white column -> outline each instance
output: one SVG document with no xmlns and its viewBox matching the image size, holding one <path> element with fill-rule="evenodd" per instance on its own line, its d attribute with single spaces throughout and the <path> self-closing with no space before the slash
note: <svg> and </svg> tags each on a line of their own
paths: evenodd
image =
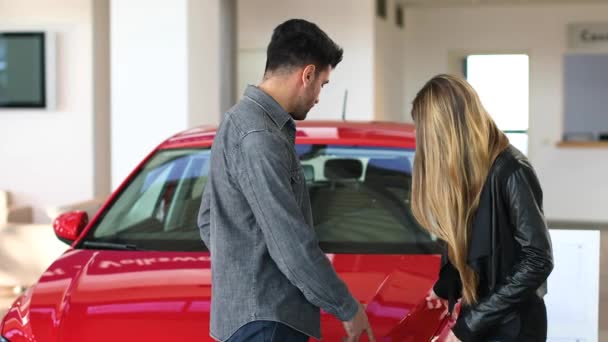
<svg viewBox="0 0 608 342">
<path fill-rule="evenodd" d="M 111 190 L 111 153 L 110 148 L 111 144 L 110 137 L 111 130 L 110 125 L 110 106 L 111 102 L 110 93 L 110 18 L 109 10 L 110 6 L 110 0 L 94 0 L 92 3 L 93 17 L 92 15 L 93 35 L 93 141 L 94 146 L 93 159 L 93 180 L 94 184 L 93 197 L 105 197 L 109 195 Z"/>
</svg>

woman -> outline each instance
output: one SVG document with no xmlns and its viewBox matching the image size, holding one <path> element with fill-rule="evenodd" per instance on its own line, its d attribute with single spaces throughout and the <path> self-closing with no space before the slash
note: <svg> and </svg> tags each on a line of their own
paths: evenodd
<svg viewBox="0 0 608 342">
<path fill-rule="evenodd" d="M 546 280 L 553 268 L 552 248 L 548 231 L 542 210 L 542 191 L 534 170 L 524 155 L 508 143 L 507 137 L 501 132 L 483 107 L 475 91 L 465 80 L 449 75 L 439 75 L 430 80 L 418 93 L 413 103 L 412 116 L 416 126 L 417 144 L 414 167 L 412 197 L 414 214 L 422 226 L 445 243 L 445 251 L 438 281 L 429 295 L 428 301 L 444 300 L 448 302 L 450 311 L 459 299 L 462 305 L 458 319 L 447 341 L 545 341 L 547 326 L 545 305 L 542 297 L 546 294 Z"/>
</svg>

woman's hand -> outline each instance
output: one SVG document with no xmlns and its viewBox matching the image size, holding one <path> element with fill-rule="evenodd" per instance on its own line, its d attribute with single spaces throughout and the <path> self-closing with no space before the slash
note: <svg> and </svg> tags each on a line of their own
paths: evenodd
<svg viewBox="0 0 608 342">
<path fill-rule="evenodd" d="M 454 334 L 451 330 L 450 331 L 445 341 L 443 342 L 461 342 Z"/>
<path fill-rule="evenodd" d="M 442 319 L 448 315 L 448 306 L 447 301 L 437 296 L 433 289 L 432 288 L 425 299 L 426 299 L 427 308 L 432 310 L 435 309 L 439 309 L 443 307 L 445 309 L 444 310 L 441 315 L 440 319 Z"/>
<path fill-rule="evenodd" d="M 439 308 L 444 304 L 445 300 L 444 300 L 438 296 L 436 294 L 432 288 L 427 295 L 426 299 L 427 303 L 427 307 L 430 309 L 437 309 Z"/>
<path fill-rule="evenodd" d="M 447 301 L 441 298 L 435 293 L 433 289 L 431 289 L 428 294 L 426 298 L 427 308 L 432 310 L 435 309 L 445 308 L 441 315 L 441 319 L 445 318 L 449 314 L 448 309 L 448 305 Z M 454 334 L 451 329 L 443 342 L 461 342 Z M 439 342 L 439 336 L 432 338 L 431 342 Z M 452 318 L 456 320 L 456 314 L 455 312 Z"/>
<path fill-rule="evenodd" d="M 448 335 L 443 342 L 463 342 L 457 338 L 451 330 L 450 331 Z M 432 339 L 431 342 L 439 342 L 439 337 L 437 336 Z"/>
</svg>

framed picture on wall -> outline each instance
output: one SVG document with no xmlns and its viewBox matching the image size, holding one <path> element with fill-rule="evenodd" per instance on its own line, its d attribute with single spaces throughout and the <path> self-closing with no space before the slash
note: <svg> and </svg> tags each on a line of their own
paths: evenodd
<svg viewBox="0 0 608 342">
<path fill-rule="evenodd" d="M 46 108 L 48 96 L 47 89 L 47 73 L 45 32 L 0 32 L 0 108 Z"/>
</svg>

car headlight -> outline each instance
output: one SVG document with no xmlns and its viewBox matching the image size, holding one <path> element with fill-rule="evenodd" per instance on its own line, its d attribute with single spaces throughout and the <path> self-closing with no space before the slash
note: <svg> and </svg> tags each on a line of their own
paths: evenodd
<svg viewBox="0 0 608 342">
<path fill-rule="evenodd" d="M 0 342 L 11 342 L 9 340 L 1 336 L 0 337 Z"/>
</svg>

